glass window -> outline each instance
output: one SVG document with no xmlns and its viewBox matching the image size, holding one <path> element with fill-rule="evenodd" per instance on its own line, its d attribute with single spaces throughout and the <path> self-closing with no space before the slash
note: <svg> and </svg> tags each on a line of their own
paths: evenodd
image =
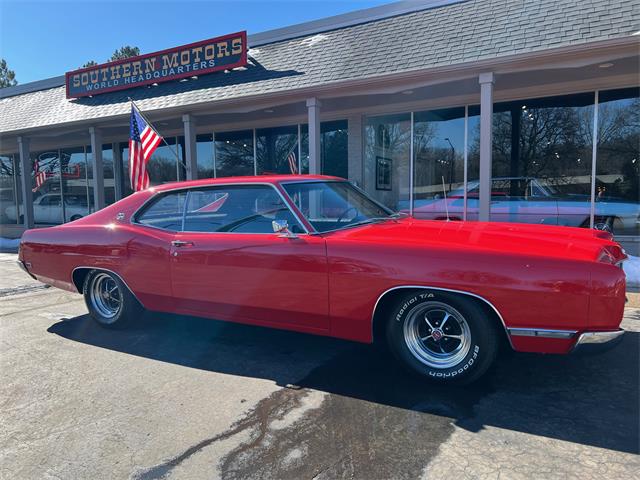
<svg viewBox="0 0 640 480">
<path fill-rule="evenodd" d="M 480 156 L 479 152 L 480 134 L 480 106 L 469 106 L 467 110 L 468 114 L 467 121 L 467 179 L 468 183 L 467 188 L 468 192 L 466 202 L 466 207 L 465 216 L 467 220 L 478 220 L 479 202 L 479 197 L 477 188 L 479 180 L 479 160 Z M 471 192 L 475 186 L 475 193 Z M 453 195 L 459 194 L 461 192 L 457 192 Z"/>
<path fill-rule="evenodd" d="M 451 219 L 462 220 L 464 215 L 464 126 L 465 108 L 462 107 L 414 113 L 414 217 L 425 219 L 445 219 L 448 215 Z"/>
<path fill-rule="evenodd" d="M 32 157 L 32 170 L 30 173 L 33 193 L 34 223 L 37 225 L 49 225 L 62 223 L 62 209 L 60 204 L 54 207 L 48 207 L 48 198 L 41 204 L 42 200 L 41 198 L 48 194 L 56 194 L 59 199 L 61 192 L 61 155 L 59 150 L 50 150 L 41 152 L 35 152 Z"/>
<path fill-rule="evenodd" d="M 87 215 L 93 211 L 93 189 L 91 185 L 92 172 L 87 162 L 85 147 L 75 147 L 61 150 L 60 156 L 61 166 L 61 174 L 60 181 L 62 193 L 65 200 L 61 206 L 61 211 L 63 218 L 63 222 L 73 221 Z"/>
<path fill-rule="evenodd" d="M 113 144 L 103 144 L 102 147 L 103 167 L 104 177 L 104 184 L 105 194 L 104 192 L 105 205 L 109 205 L 115 202 L 115 180 L 114 167 Z"/>
<path fill-rule="evenodd" d="M 597 149 L 596 166 L 596 187 L 594 224 L 598 228 L 608 229 L 616 235 L 640 235 L 640 109 L 639 88 L 599 92 Z"/>
<path fill-rule="evenodd" d="M 162 141 L 149 160 L 147 167 L 151 186 L 169 182 L 184 180 L 186 176 L 185 168 L 181 162 L 184 162 L 184 141 L 183 137 L 167 137 L 163 143 Z"/>
<path fill-rule="evenodd" d="M 321 173 L 325 175 L 330 175 L 344 178 L 348 178 L 348 124 L 347 120 L 336 120 L 338 121 L 321 122 Z M 301 126 L 301 171 L 304 175 L 309 173 L 309 150 L 308 127 L 307 123 Z"/>
<path fill-rule="evenodd" d="M 290 126 L 260 129 L 256 130 L 256 138 L 257 146 L 256 150 L 257 174 L 294 174 L 298 173 L 298 130 L 297 125 Z"/>
<path fill-rule="evenodd" d="M 213 232 L 254 233 L 273 233 L 272 221 L 277 220 L 286 220 L 292 233 L 303 233 L 304 231 L 280 196 L 273 187 L 260 185 L 249 185 L 245 186 L 223 186 L 207 189 L 190 191 L 185 219 L 184 231 Z"/>
<path fill-rule="evenodd" d="M 391 212 L 368 197 L 362 192 L 349 183 L 337 181 L 333 182 L 300 182 L 284 184 L 285 189 L 293 202 L 317 231 L 324 232 L 358 224 L 368 223 L 389 217 Z"/>
<path fill-rule="evenodd" d="M 184 190 L 160 195 L 137 216 L 136 221 L 141 224 L 173 231 L 180 231 L 182 226 L 183 214 L 187 194 Z"/>
<path fill-rule="evenodd" d="M 133 192 L 131 185 L 129 163 L 129 152 L 128 143 L 120 143 L 119 147 L 121 151 L 122 171 L 123 179 L 122 177 L 123 187 L 123 197 L 126 197 L 132 194 Z"/>
<path fill-rule="evenodd" d="M 0 157 L 0 204 L 3 208 L 0 208 L 0 223 L 5 224 L 19 223 L 21 212 L 21 199 L 18 170 L 18 159 L 16 155 L 4 155 Z"/>
<path fill-rule="evenodd" d="M 379 202 L 394 210 L 406 210 L 409 204 L 410 186 L 411 118 L 409 114 L 400 114 L 368 118 L 365 127 L 365 153 L 364 186 L 366 191 Z"/>
<path fill-rule="evenodd" d="M 594 93 L 589 93 L 503 103 L 494 105 L 493 130 L 493 172 L 491 214 L 491 221 L 501 221 L 589 227 L 590 219 L 591 163 L 594 102 Z M 528 185 L 534 185 L 542 195 L 531 196 Z"/>
<path fill-rule="evenodd" d="M 211 178 L 215 177 L 213 157 L 213 134 L 202 134 L 196 136 L 197 162 L 198 178 Z"/>
<path fill-rule="evenodd" d="M 253 130 L 244 130 L 246 131 L 226 132 L 215 132 L 215 162 L 216 176 L 220 177 L 239 176 L 254 175 L 254 163 Z"/>
</svg>

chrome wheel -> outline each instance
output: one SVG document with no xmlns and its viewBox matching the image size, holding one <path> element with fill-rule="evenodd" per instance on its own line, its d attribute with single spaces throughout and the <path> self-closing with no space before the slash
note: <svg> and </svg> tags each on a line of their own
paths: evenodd
<svg viewBox="0 0 640 480">
<path fill-rule="evenodd" d="M 109 324 L 114 322 L 122 306 L 123 299 L 121 290 L 115 280 L 109 275 L 105 273 L 97 273 L 92 280 L 89 295 L 91 303 L 96 312 L 100 314 L 102 322 Z"/>
<path fill-rule="evenodd" d="M 432 368 L 445 369 L 458 365 L 467 355 L 471 347 L 471 334 L 469 326 L 463 315 L 456 309 L 445 303 L 433 301 L 419 304 L 412 309 L 407 315 L 407 320 L 404 324 L 403 334 L 405 342 L 409 350 L 418 361 Z"/>
</svg>

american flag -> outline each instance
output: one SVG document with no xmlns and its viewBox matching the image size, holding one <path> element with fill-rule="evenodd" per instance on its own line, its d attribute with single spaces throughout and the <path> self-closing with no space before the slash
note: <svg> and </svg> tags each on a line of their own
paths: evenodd
<svg viewBox="0 0 640 480">
<path fill-rule="evenodd" d="M 47 178 L 46 173 L 44 170 L 40 170 L 40 168 L 38 160 L 37 159 L 34 163 L 35 188 L 32 189 L 32 192 L 36 192 L 45 182 Z"/>
<path fill-rule="evenodd" d="M 298 169 L 296 156 L 294 150 L 292 150 L 289 154 L 287 158 L 288 164 L 289 162 L 289 167 L 291 174 L 296 174 L 298 173 Z"/>
<path fill-rule="evenodd" d="M 131 107 L 130 128 L 129 153 L 129 163 L 131 187 L 134 191 L 138 191 L 143 190 L 149 187 L 149 176 L 146 167 L 151 156 L 162 140 L 162 138 L 151 125 L 147 123 L 133 103 Z"/>
</svg>

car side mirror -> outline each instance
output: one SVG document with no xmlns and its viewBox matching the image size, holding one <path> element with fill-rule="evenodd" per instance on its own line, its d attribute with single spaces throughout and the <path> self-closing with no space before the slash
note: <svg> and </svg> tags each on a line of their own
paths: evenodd
<svg viewBox="0 0 640 480">
<path fill-rule="evenodd" d="M 279 234 L 280 237 L 293 238 L 297 238 L 297 235 L 290 231 L 287 220 L 272 220 L 272 227 L 274 232 Z"/>
</svg>

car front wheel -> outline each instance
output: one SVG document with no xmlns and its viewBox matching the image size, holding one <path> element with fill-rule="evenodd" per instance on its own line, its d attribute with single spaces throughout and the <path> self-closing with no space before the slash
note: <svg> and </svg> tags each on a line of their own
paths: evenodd
<svg viewBox="0 0 640 480">
<path fill-rule="evenodd" d="M 387 340 L 394 355 L 407 367 L 425 377 L 441 383 L 470 383 L 484 374 L 494 361 L 498 350 L 498 337 L 495 326 L 484 310 L 471 298 L 446 292 L 424 290 L 412 293 L 402 298 L 392 310 L 387 326 Z"/>
<path fill-rule="evenodd" d="M 90 316 L 101 326 L 108 328 L 121 328 L 128 325 L 141 314 L 143 309 L 136 299 L 119 277 L 106 271 L 93 270 L 86 276 L 83 286 L 83 294 Z"/>
</svg>

